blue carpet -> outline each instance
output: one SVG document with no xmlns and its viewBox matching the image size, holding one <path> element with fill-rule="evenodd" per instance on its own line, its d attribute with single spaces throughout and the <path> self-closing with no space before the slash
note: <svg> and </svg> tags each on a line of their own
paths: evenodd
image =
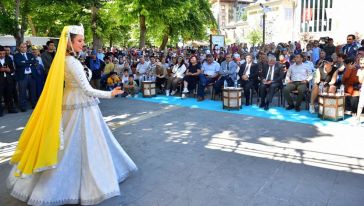
<svg viewBox="0 0 364 206">
<path fill-rule="evenodd" d="M 215 111 L 220 112 L 245 115 L 263 118 L 280 120 L 300 123 L 318 126 L 348 125 L 352 125 L 351 121 L 352 117 L 350 116 L 344 120 L 336 122 L 331 121 L 327 120 L 322 120 L 318 118 L 317 114 L 312 114 L 307 110 L 302 110 L 299 112 L 292 111 L 288 111 L 281 107 L 272 107 L 267 111 L 260 108 L 256 105 L 250 106 L 243 106 L 243 108 L 239 110 L 234 110 L 230 111 L 222 109 L 222 101 L 218 101 L 206 100 L 199 102 L 194 98 L 184 98 L 173 96 L 159 96 L 151 98 L 142 98 L 140 94 L 139 97 L 133 99 L 149 102 L 158 103 L 164 104 L 175 105 L 183 107 L 199 109 Z"/>
</svg>

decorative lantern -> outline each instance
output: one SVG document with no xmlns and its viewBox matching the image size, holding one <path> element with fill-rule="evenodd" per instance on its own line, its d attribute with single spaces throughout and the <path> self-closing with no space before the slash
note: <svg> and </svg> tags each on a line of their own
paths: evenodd
<svg viewBox="0 0 364 206">
<path fill-rule="evenodd" d="M 320 119 L 326 119 L 330 120 L 337 121 L 340 119 L 344 120 L 345 104 L 345 95 L 340 95 L 338 94 L 334 95 L 320 94 L 319 97 L 319 108 L 318 115 Z"/>
<path fill-rule="evenodd" d="M 156 95 L 156 82 L 154 81 L 142 81 L 142 87 L 143 97 L 155 97 Z"/>
<path fill-rule="evenodd" d="M 235 109 L 240 110 L 242 107 L 242 88 L 238 87 L 239 88 L 231 87 L 225 87 L 227 88 L 223 88 L 223 109 L 227 109 L 230 110 Z"/>
</svg>

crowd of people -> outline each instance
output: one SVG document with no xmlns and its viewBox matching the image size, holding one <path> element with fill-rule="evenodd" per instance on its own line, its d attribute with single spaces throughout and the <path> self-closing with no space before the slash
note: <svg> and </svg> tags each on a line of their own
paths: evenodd
<svg viewBox="0 0 364 206">
<path fill-rule="evenodd" d="M 257 47 L 248 48 L 247 44 L 232 44 L 225 48 L 214 46 L 211 50 L 206 47 L 192 48 L 194 47 L 172 48 L 163 51 L 153 47 L 140 49 L 135 48 L 105 49 L 94 50 L 86 46 L 77 56 L 83 65 L 88 76 L 92 75 L 90 82 L 92 86 L 97 89 L 111 90 L 116 87 L 121 86 L 125 92 L 122 96 L 127 97 L 138 96 L 143 79 L 156 81 L 157 93 L 169 96 L 179 94 L 183 96 L 190 94 L 196 95 L 199 102 L 204 100 L 207 85 L 213 87 L 215 96 L 221 93 L 223 87 L 242 87 L 246 106 L 251 105 L 252 93 L 256 93 L 260 101 L 259 107 L 269 110 L 275 93 L 280 89 L 288 105 L 285 109 L 299 112 L 301 108 L 301 103 L 308 94 L 312 97 L 309 100 L 309 111 L 314 114 L 317 109 L 317 98 L 319 93 L 335 94 L 341 92 L 346 94 L 346 111 L 359 117 L 364 105 L 364 89 L 360 89 L 364 76 L 364 40 L 359 43 L 354 35 L 348 35 L 346 45 L 334 45 L 332 38 L 327 38 L 323 44 L 316 40 L 309 42 L 304 49 L 300 42 L 292 42 L 275 44 L 273 43 Z M 28 44 L 21 44 L 16 53 L 12 54 L 9 47 L 0 47 L 0 101 L 2 98 L 9 113 L 17 112 L 16 104 L 22 112 L 26 111 L 29 100 L 33 109 L 41 92 L 56 50 L 54 42 L 49 41 L 42 52 Z M 296 92 L 298 98 L 292 98 L 292 91 Z M 3 116 L 3 108 L 0 103 L 0 116 Z"/>
</svg>

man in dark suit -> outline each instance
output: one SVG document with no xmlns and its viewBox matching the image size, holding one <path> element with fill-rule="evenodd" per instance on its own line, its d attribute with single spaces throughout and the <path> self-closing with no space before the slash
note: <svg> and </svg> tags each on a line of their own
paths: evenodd
<svg viewBox="0 0 364 206">
<path fill-rule="evenodd" d="M 268 65 L 267 67 L 263 67 L 261 85 L 260 83 L 259 92 L 261 98 L 261 102 L 260 107 L 266 109 L 264 110 L 269 110 L 269 105 L 272 101 L 274 94 L 277 89 L 277 88 L 282 87 L 284 75 L 286 75 L 280 65 L 276 61 L 276 57 L 272 55 L 268 55 Z M 267 93 L 268 95 L 267 99 L 266 100 Z"/>
<path fill-rule="evenodd" d="M 250 105 L 250 89 L 256 88 L 257 87 L 258 79 L 258 75 L 259 73 L 257 64 L 253 63 L 253 59 L 251 54 L 248 54 L 246 57 L 246 62 L 240 66 L 240 70 L 239 70 L 238 74 L 240 78 L 240 83 L 244 90 L 244 94 L 246 99 L 246 103 L 245 104 L 246 106 Z"/>
<path fill-rule="evenodd" d="M 15 54 L 14 56 L 15 72 L 16 78 L 18 82 L 19 96 L 19 104 L 21 112 L 25 112 L 27 108 L 27 89 L 29 94 L 31 103 L 33 109 L 36 104 L 36 73 L 37 75 L 36 67 L 37 61 L 33 54 L 27 52 L 27 45 L 23 42 L 19 47 L 19 53 Z"/>
<path fill-rule="evenodd" d="M 6 105 L 9 113 L 17 113 L 16 109 L 15 108 L 12 95 L 13 91 L 13 79 L 11 75 L 14 71 L 14 69 L 12 61 L 10 57 L 6 56 L 6 53 L 4 47 L 0 46 L 0 116 L 3 116 L 3 108 L 1 102 L 2 99 L 4 99 Z"/>
</svg>

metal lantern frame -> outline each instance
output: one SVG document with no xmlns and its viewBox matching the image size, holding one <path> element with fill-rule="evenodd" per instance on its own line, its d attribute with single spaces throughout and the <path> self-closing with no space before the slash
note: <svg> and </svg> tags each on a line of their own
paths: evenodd
<svg viewBox="0 0 364 206">
<path fill-rule="evenodd" d="M 155 97 L 156 95 L 156 82 L 154 81 L 142 81 L 142 91 L 143 97 Z"/>
<path fill-rule="evenodd" d="M 337 95 L 319 94 L 318 100 L 319 106 L 318 116 L 320 119 L 327 120 L 334 120 L 332 121 L 344 120 L 345 116 L 345 95 Z"/>
<path fill-rule="evenodd" d="M 224 87 L 222 91 L 223 95 L 223 99 L 222 103 L 223 105 L 223 109 L 232 110 L 240 110 L 242 107 L 242 91 L 243 89 L 239 87 L 240 88 L 230 87 L 226 87 L 225 89 Z"/>
</svg>

